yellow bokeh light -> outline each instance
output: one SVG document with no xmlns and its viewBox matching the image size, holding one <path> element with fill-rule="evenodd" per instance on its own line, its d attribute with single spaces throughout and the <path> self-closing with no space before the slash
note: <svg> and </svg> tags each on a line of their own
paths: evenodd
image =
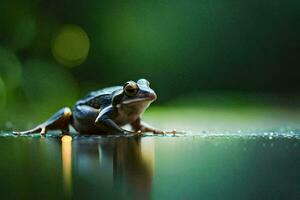
<svg viewBox="0 0 300 200">
<path fill-rule="evenodd" d="M 66 66 L 71 67 L 77 66 L 83 63 L 87 57 L 89 51 L 90 45 L 89 39 L 87 34 L 86 33 L 80 26 L 74 25 L 65 25 L 58 33 L 54 39 L 52 46 L 52 51 L 53 55 L 58 62 Z"/>
</svg>

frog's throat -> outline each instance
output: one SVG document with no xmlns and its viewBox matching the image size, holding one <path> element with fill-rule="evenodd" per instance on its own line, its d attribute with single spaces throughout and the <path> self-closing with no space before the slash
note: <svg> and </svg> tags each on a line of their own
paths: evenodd
<svg viewBox="0 0 300 200">
<path fill-rule="evenodd" d="M 140 98 L 136 99 L 132 99 L 124 101 L 120 104 L 123 104 L 128 105 L 129 104 L 141 102 L 149 101 L 153 101 L 153 99 L 151 98 Z"/>
</svg>

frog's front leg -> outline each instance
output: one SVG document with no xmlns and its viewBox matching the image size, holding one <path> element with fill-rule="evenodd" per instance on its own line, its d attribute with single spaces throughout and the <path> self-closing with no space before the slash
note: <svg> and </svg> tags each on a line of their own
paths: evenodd
<svg viewBox="0 0 300 200">
<path fill-rule="evenodd" d="M 139 132 L 139 131 L 142 132 L 151 132 L 155 134 L 163 134 L 167 132 L 160 130 L 159 130 L 152 127 L 141 120 L 141 118 L 138 118 L 137 120 L 132 123 L 131 124 L 132 127 L 134 131 Z"/>
<path fill-rule="evenodd" d="M 110 106 L 108 107 L 103 109 L 99 114 L 95 121 L 95 124 L 99 126 L 104 125 L 113 132 L 116 133 L 124 134 L 133 133 L 133 132 L 125 130 L 120 127 L 113 121 L 111 117 L 113 116 L 113 110 L 112 106 Z"/>
</svg>

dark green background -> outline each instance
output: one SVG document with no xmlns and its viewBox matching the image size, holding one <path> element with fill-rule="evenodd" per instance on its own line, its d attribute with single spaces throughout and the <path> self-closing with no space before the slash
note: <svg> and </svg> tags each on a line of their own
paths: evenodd
<svg viewBox="0 0 300 200">
<path fill-rule="evenodd" d="M 257 95 L 273 95 L 270 99 L 285 97 L 293 103 L 297 103 L 293 96 L 300 92 L 299 75 L 300 69 L 299 52 L 300 46 L 299 27 L 299 14 L 300 2 L 296 0 L 252 1 L 189 0 L 183 1 L 157 1 L 153 0 L 135 1 L 111 1 L 88 0 L 82 1 L 60 0 L 44 1 L 40 0 L 1 0 L 0 5 L 0 113 L 0 122 L 10 126 L 10 121 L 20 125 L 30 110 L 31 115 L 27 119 L 38 121 L 63 106 L 72 106 L 74 102 L 88 91 L 111 85 L 122 84 L 126 81 L 143 77 L 148 79 L 159 96 L 158 105 L 179 99 L 192 99 L 196 96 L 211 93 L 242 96 L 246 99 L 245 94 Z M 50 47 L 60 31 L 68 24 L 76 25 L 82 28 L 89 38 L 90 46 L 88 55 L 82 64 L 69 67 L 56 60 Z"/>
</svg>

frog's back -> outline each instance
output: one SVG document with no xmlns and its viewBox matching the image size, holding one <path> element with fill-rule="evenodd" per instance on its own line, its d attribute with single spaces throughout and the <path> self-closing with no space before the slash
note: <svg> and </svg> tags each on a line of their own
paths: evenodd
<svg viewBox="0 0 300 200">
<path fill-rule="evenodd" d="M 118 91 L 122 89 L 122 86 L 112 86 L 114 87 L 110 87 L 104 88 L 100 90 L 90 92 L 90 93 L 78 101 L 77 100 L 76 105 L 87 105 L 98 109 L 102 107 L 104 107 L 110 104 L 111 104 L 114 92 Z"/>
</svg>

